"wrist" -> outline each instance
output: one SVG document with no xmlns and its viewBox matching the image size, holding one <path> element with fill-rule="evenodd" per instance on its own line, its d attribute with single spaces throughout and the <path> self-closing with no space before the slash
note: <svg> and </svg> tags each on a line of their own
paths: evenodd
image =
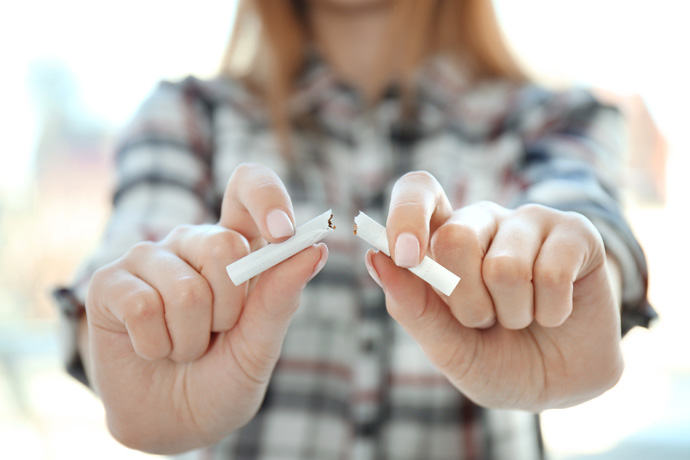
<svg viewBox="0 0 690 460">
<path fill-rule="evenodd" d="M 622 293 L 623 283 L 622 272 L 620 264 L 614 255 L 608 251 L 606 252 L 607 262 L 607 270 L 610 283 L 616 304 L 620 310 L 622 307 Z"/>
</svg>

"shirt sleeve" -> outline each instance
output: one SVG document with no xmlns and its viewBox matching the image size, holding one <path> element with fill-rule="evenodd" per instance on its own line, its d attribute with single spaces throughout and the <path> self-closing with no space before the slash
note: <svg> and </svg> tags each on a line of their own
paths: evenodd
<svg viewBox="0 0 690 460">
<path fill-rule="evenodd" d="M 624 158 L 626 147 L 625 121 L 617 109 L 599 102 L 586 90 L 574 90 L 558 93 L 552 93 L 528 87 L 521 96 L 521 109 L 514 115 L 522 120 L 521 131 L 525 154 L 519 170 L 524 189 L 513 204 L 538 203 L 562 210 L 579 212 L 591 220 L 601 234 L 607 251 L 617 259 L 621 266 L 623 283 L 622 300 L 622 334 L 637 325 L 646 327 L 656 314 L 647 301 L 647 287 L 648 275 L 645 256 L 621 210 L 621 189 L 624 182 Z"/>
<path fill-rule="evenodd" d="M 162 238 L 174 227 L 181 224 L 199 224 L 216 220 L 221 199 L 214 192 L 211 168 L 212 157 L 211 108 L 205 101 L 194 79 L 190 78 L 180 83 L 162 82 L 140 107 L 123 132 L 116 150 L 117 183 L 113 198 L 113 210 L 100 245 L 91 257 L 80 268 L 72 285 L 55 289 L 53 295 L 61 312 L 61 328 L 63 356 L 68 372 L 83 383 L 88 384 L 76 346 L 77 324 L 84 309 L 87 287 L 92 274 L 100 267 L 114 261 L 136 243 L 142 241 L 155 241 Z"/>
</svg>

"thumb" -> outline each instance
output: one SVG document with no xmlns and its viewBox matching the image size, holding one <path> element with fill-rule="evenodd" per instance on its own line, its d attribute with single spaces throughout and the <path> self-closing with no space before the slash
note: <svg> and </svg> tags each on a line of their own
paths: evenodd
<svg viewBox="0 0 690 460">
<path fill-rule="evenodd" d="M 307 282 L 321 270 L 325 264 L 328 256 L 328 250 L 325 244 L 321 243 L 308 248 L 261 274 L 258 281 L 249 294 L 243 311 L 234 330 L 228 336 L 229 344 L 240 368 L 255 382 L 266 383 L 278 359 L 284 338 L 290 322 L 300 303 L 302 291 Z"/>
<path fill-rule="evenodd" d="M 387 255 L 371 250 L 367 254 L 367 267 L 378 276 L 386 295 L 387 310 L 419 344 L 430 361 L 446 375 L 456 381 L 471 364 L 471 358 L 479 336 L 477 330 L 464 327 L 453 315 L 449 307 L 429 285 L 408 270 L 397 266 Z"/>
<path fill-rule="evenodd" d="M 267 241 L 273 243 L 283 241 L 294 234 L 294 215 L 290 198 L 285 186 L 277 174 L 267 167 L 257 163 L 243 163 L 236 168 L 228 182 L 223 199 L 219 224 L 226 228 L 234 230 L 243 235 L 253 246 L 258 237 L 262 237 Z"/>
</svg>

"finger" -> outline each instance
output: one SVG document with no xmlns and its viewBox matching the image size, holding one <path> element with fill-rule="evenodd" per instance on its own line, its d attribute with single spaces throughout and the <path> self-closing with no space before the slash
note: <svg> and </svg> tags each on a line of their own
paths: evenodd
<svg viewBox="0 0 690 460">
<path fill-rule="evenodd" d="M 484 282 L 482 274 L 482 263 L 498 227 L 498 223 L 508 211 L 504 208 L 489 202 L 481 202 L 455 211 L 450 219 L 436 230 L 432 236 L 430 248 L 434 259 L 461 278 L 461 283 L 450 296 L 445 298 L 455 318 L 466 327 L 479 328 L 488 328 L 495 323 L 496 317 L 492 298 Z"/>
<path fill-rule="evenodd" d="M 532 282 L 534 264 L 544 239 L 547 224 L 544 207 L 526 206 L 517 210 L 501 222 L 483 262 L 482 275 L 485 283 L 491 295 L 499 323 L 509 329 L 521 329 L 527 327 L 534 320 L 534 292 Z"/>
<path fill-rule="evenodd" d="M 273 243 L 281 241 L 294 234 L 294 214 L 290 198 L 282 181 L 272 170 L 260 164 L 246 163 L 237 167 L 233 173 L 227 185 L 223 200 L 220 221 L 220 225 L 238 232 L 245 236 L 250 242 L 260 236 L 266 240 Z"/>
<path fill-rule="evenodd" d="M 380 252 L 376 252 L 370 258 L 371 267 L 367 268 L 378 276 L 386 294 L 386 305 L 389 313 L 419 344 L 429 359 L 442 371 L 461 379 L 466 369 L 470 367 L 473 350 L 476 345 L 479 331 L 466 328 L 454 319 L 449 309 L 426 283 L 407 270 L 397 267 L 391 259 Z"/>
<path fill-rule="evenodd" d="M 97 303 L 103 306 L 117 321 L 126 330 L 135 353 L 141 358 L 149 360 L 157 360 L 167 357 L 173 348 L 166 325 L 163 302 L 159 294 L 152 286 L 125 270 L 113 267 L 104 271 L 100 271 L 95 274 L 91 284 L 99 284 Z M 103 322 L 97 321 L 98 325 L 102 326 Z M 105 281 L 100 283 L 99 278 Z"/>
<path fill-rule="evenodd" d="M 390 253 L 397 266 L 409 268 L 419 264 L 427 251 L 430 232 L 432 232 L 450 217 L 452 210 L 449 201 L 437 180 L 430 173 L 423 171 L 417 171 L 406 174 L 397 181 L 393 188 L 387 224 L 387 235 L 390 247 Z"/>
<path fill-rule="evenodd" d="M 226 334 L 231 350 L 239 366 L 253 382 L 266 383 L 280 353 L 281 346 L 291 319 L 298 308 L 302 291 L 306 283 L 318 273 L 326 263 L 328 252 L 326 244 L 320 243 L 304 250 L 263 273 L 249 295 L 244 309 L 233 334 Z"/>
<path fill-rule="evenodd" d="M 243 307 L 247 289 L 247 282 L 236 287 L 227 275 L 225 267 L 229 264 L 249 254 L 249 245 L 247 241 L 241 234 L 217 225 L 203 225 L 201 226 L 182 226 L 175 229 L 163 242 L 165 244 L 198 272 L 208 282 L 212 292 L 212 331 L 217 332 L 230 330 L 235 325 Z"/>
<path fill-rule="evenodd" d="M 544 327 L 557 327 L 563 324 L 573 311 L 573 287 L 594 250 L 588 241 L 597 240 L 582 221 L 583 217 L 565 212 L 559 224 L 555 225 L 545 240 L 534 266 L 535 310 L 535 320 Z"/>
<path fill-rule="evenodd" d="M 212 294 L 209 284 L 196 270 L 176 255 L 154 244 L 148 243 L 139 243 L 132 248 L 126 260 L 128 270 L 159 291 L 164 305 L 167 328 L 172 342 L 172 350 L 169 357 L 176 362 L 192 362 L 204 354 L 209 346 L 212 316 Z"/>
</svg>

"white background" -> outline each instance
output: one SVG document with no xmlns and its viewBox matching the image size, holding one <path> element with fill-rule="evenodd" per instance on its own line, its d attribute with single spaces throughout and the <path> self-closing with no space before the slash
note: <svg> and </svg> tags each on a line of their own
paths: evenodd
<svg viewBox="0 0 690 460">
<path fill-rule="evenodd" d="M 574 82 L 626 94 L 641 94 L 669 143 L 666 204 L 647 205 L 631 200 L 627 209 L 630 220 L 647 253 L 650 267 L 650 297 L 662 318 L 650 331 L 635 330 L 623 341 L 628 365 L 621 384 L 599 399 L 572 409 L 548 412 L 544 416 L 545 441 L 554 458 L 648 458 L 646 452 L 656 452 L 661 459 L 690 458 L 690 357 L 686 330 L 690 320 L 690 304 L 687 293 L 689 254 L 685 226 L 689 195 L 690 145 L 686 126 L 690 101 L 688 56 L 690 3 L 683 0 L 496 0 L 499 15 L 515 51 L 530 70 L 547 81 Z M 232 24 L 234 1 L 198 0 L 192 3 L 159 0 L 106 2 L 26 0 L 0 3 L 0 225 L 0 249 L 20 244 L 30 248 L 38 241 L 11 234 L 6 228 L 17 215 L 36 215 L 36 156 L 44 127 L 31 82 L 39 69 L 57 65 L 73 76 L 75 116 L 102 127 L 107 133 L 117 130 L 159 78 L 178 78 L 190 73 L 206 77 L 214 73 Z M 0 288 L 0 458 L 42 459 L 113 458 L 140 458 L 146 455 L 127 450 L 110 439 L 104 427 L 102 409 L 93 395 L 63 374 L 57 357 L 54 318 L 17 318 L 12 311 L 13 297 Z M 95 234 L 102 223 L 104 213 L 94 213 L 89 225 Z M 108 191 L 105 183 L 95 194 L 105 196 Z"/>
</svg>

